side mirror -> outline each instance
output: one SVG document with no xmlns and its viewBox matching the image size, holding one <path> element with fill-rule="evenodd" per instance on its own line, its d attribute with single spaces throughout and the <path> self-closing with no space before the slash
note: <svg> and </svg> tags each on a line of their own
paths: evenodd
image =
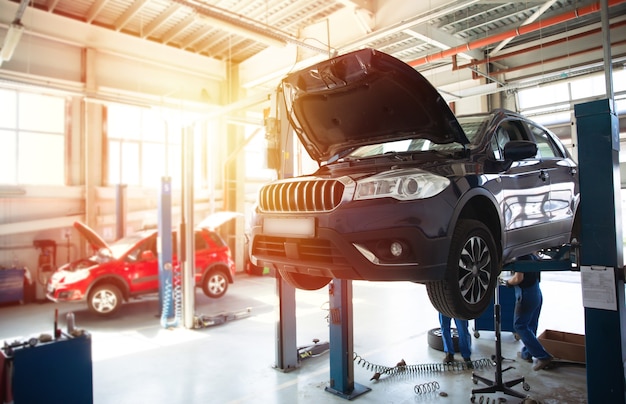
<svg viewBox="0 0 626 404">
<path fill-rule="evenodd" d="M 531 141 L 523 140 L 516 140 L 507 142 L 504 147 L 504 156 L 505 160 L 519 161 L 528 158 L 535 157 L 537 154 L 537 145 Z"/>
<path fill-rule="evenodd" d="M 155 258 L 153 251 L 149 250 L 145 250 L 147 251 L 143 251 L 141 255 L 141 260 L 143 261 L 147 261 L 154 260 Z"/>
</svg>

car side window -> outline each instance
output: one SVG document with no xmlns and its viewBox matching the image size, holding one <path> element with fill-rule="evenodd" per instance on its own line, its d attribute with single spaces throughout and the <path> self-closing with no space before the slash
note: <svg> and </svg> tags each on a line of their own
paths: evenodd
<svg viewBox="0 0 626 404">
<path fill-rule="evenodd" d="M 156 257 L 156 237 L 150 237 L 142 243 L 136 248 L 131 252 L 127 255 L 127 261 L 131 262 L 140 261 L 142 258 L 142 253 L 145 251 L 152 251 Z"/>
<path fill-rule="evenodd" d="M 534 125 L 529 125 L 531 131 L 535 140 L 538 149 L 538 153 L 541 158 L 550 158 L 563 157 L 559 150 L 557 149 L 549 135 L 546 131 L 541 128 Z"/>
<path fill-rule="evenodd" d="M 514 121 L 503 121 L 496 130 L 491 140 L 491 145 L 495 160 L 504 160 L 504 148 L 507 143 L 512 140 L 527 140 L 525 133 Z"/>
</svg>

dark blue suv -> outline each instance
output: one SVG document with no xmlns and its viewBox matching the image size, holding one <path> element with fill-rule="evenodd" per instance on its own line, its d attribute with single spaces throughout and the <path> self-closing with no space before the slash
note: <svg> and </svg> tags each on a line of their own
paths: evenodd
<svg viewBox="0 0 626 404">
<path fill-rule="evenodd" d="M 281 84 L 291 125 L 311 157 L 319 162 L 319 170 L 309 175 L 272 182 L 261 189 L 251 229 L 251 263 L 277 270 L 286 281 L 298 288 L 312 290 L 325 286 L 332 278 L 377 281 L 411 281 L 425 284 L 433 307 L 451 317 L 470 319 L 480 316 L 490 302 L 502 264 L 542 249 L 561 246 L 571 241 L 579 200 L 577 165 L 553 133 L 518 114 L 500 109 L 487 114 L 455 117 L 443 98 L 423 76 L 406 64 L 386 54 L 368 48 L 333 58 L 287 76 Z"/>
</svg>

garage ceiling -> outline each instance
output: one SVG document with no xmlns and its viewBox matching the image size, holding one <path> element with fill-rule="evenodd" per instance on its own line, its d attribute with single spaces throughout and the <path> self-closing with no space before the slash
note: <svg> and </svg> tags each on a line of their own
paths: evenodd
<svg viewBox="0 0 626 404">
<path fill-rule="evenodd" d="M 243 64 L 272 48 L 288 44 L 297 46 L 301 55 L 341 53 L 363 47 L 371 47 L 391 54 L 422 70 L 444 67 L 448 69 L 467 68 L 502 85 L 513 77 L 536 74 L 531 68 L 540 65 L 541 72 L 561 70 L 565 67 L 602 68 L 602 38 L 599 1 L 567 0 L 520 1 L 474 0 L 411 2 L 387 0 L 58 0 L 0 0 L 18 4 L 87 25 L 103 28 L 119 35 L 119 48 L 123 50 L 125 37 L 130 36 L 165 47 L 222 61 Z M 626 0 L 609 0 L 609 13 L 616 33 L 626 32 Z M 626 39 L 614 34 L 614 61 L 625 57 Z M 328 34 L 325 38 L 311 37 L 311 28 L 325 24 Z M 339 25 L 332 18 L 338 14 L 353 15 L 352 24 L 345 25 L 345 17 Z M 347 38 L 336 43 L 327 43 L 334 35 Z M 406 10 L 404 14 L 393 8 Z"/>
</svg>

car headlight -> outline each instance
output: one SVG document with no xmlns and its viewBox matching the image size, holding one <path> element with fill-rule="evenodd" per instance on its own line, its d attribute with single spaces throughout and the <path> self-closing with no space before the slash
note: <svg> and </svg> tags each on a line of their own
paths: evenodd
<svg viewBox="0 0 626 404">
<path fill-rule="evenodd" d="M 401 200 L 411 200 L 428 198 L 436 195 L 443 191 L 450 183 L 449 179 L 418 169 L 411 169 L 407 170 L 399 170 L 391 171 L 369 177 L 365 179 L 358 180 L 355 193 L 354 200 L 362 200 L 389 197 Z"/>
<path fill-rule="evenodd" d="M 63 275 L 63 277 L 59 281 L 60 284 L 72 284 L 83 280 L 87 278 L 90 274 L 89 269 L 82 269 L 71 272 L 67 270 Z"/>
</svg>

